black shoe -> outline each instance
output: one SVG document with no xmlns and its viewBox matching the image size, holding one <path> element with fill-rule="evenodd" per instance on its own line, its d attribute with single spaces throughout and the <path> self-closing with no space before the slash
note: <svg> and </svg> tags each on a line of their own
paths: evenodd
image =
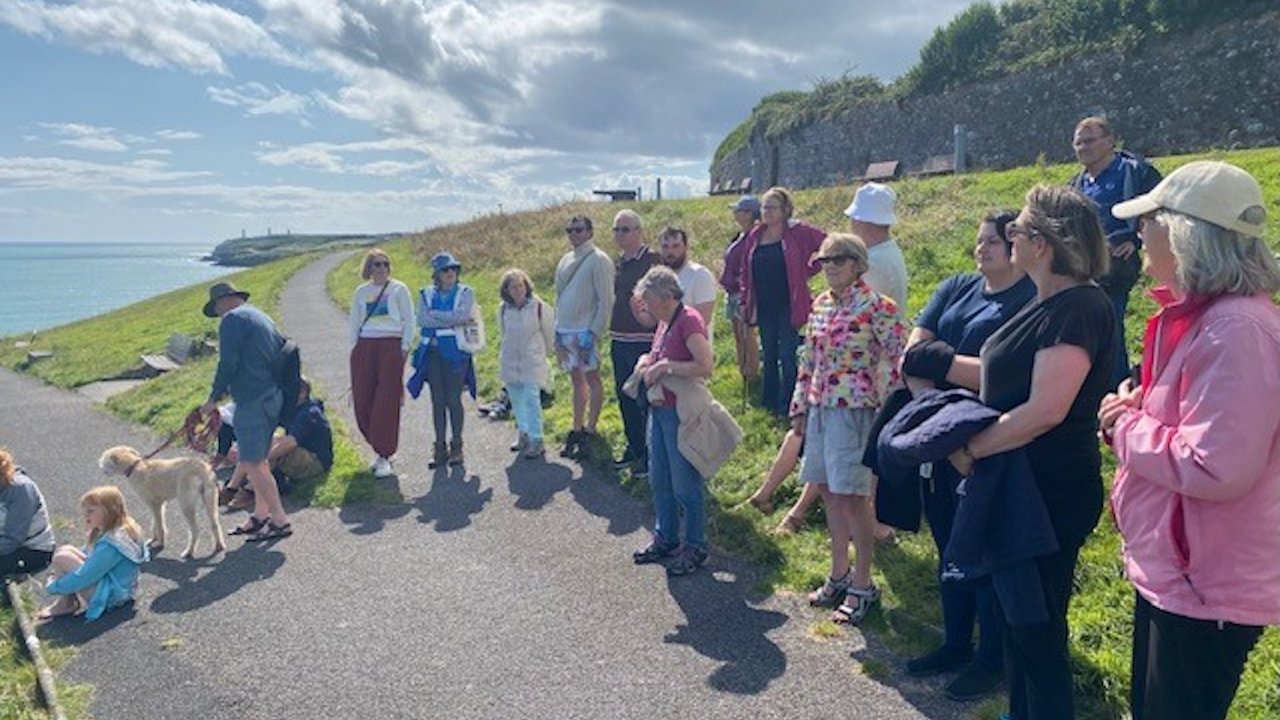
<svg viewBox="0 0 1280 720">
<path fill-rule="evenodd" d="M 945 687 L 945 692 L 948 698 L 957 701 L 970 701 L 982 698 L 992 693 L 1000 686 L 1004 679 L 1003 670 L 993 670 L 975 662 L 970 665 Z"/>
<path fill-rule="evenodd" d="M 663 544 L 659 538 L 655 536 L 647 546 L 640 550 L 633 552 L 633 562 L 638 565 L 655 563 L 675 555 L 679 546 L 676 544 Z"/>
<path fill-rule="evenodd" d="M 581 460 L 587 458 L 591 455 L 592 446 L 599 441 L 600 436 L 596 433 L 590 431 L 582 430 L 577 432 L 577 439 L 572 451 L 567 457 L 576 460 Z"/>
<path fill-rule="evenodd" d="M 944 646 L 928 654 L 908 661 L 906 668 L 907 674 L 916 677 L 926 677 L 956 670 L 971 662 L 973 652 L 958 652 Z"/>
<path fill-rule="evenodd" d="M 578 444 L 580 443 L 581 431 L 573 430 L 567 434 L 564 445 L 559 453 L 561 458 L 572 458 L 577 452 Z"/>
<path fill-rule="evenodd" d="M 691 574 L 706 564 L 709 558 L 708 552 L 703 548 L 695 547 L 691 548 L 687 547 L 666 567 L 666 572 L 669 577 L 677 577 Z"/>
<path fill-rule="evenodd" d="M 444 466 L 448 459 L 448 451 L 444 442 L 436 442 L 434 446 L 433 458 L 428 464 L 429 469 L 435 469 Z"/>
<path fill-rule="evenodd" d="M 636 456 L 630 448 L 628 448 L 621 457 L 614 460 L 613 465 L 615 470 L 624 470 L 629 468 L 636 460 Z"/>
</svg>

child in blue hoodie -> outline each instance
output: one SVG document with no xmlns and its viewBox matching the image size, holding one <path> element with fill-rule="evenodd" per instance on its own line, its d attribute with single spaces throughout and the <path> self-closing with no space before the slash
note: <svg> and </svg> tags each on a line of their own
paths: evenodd
<svg viewBox="0 0 1280 720">
<path fill-rule="evenodd" d="M 85 615 L 88 621 L 96 620 L 107 610 L 131 601 L 135 594 L 140 564 L 149 559 L 141 528 L 128 514 L 123 495 L 115 485 L 92 488 L 81 497 L 80 505 L 89 534 L 88 543 L 84 549 L 67 546 L 58 547 L 52 562 L 54 578 L 46 586 L 47 593 L 61 596 L 55 603 L 41 611 L 39 617 L 45 619 L 74 613 Z"/>
</svg>

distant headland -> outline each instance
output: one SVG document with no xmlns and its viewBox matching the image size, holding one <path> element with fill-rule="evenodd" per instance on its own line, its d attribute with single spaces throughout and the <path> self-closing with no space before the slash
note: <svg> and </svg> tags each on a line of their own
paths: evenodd
<svg viewBox="0 0 1280 720">
<path fill-rule="evenodd" d="M 203 260 L 222 266 L 251 267 L 285 257 L 318 250 L 329 250 L 345 247 L 367 246 L 404 238 L 408 233 L 358 234 L 268 234 L 267 235 L 235 238 L 221 241 Z"/>
</svg>

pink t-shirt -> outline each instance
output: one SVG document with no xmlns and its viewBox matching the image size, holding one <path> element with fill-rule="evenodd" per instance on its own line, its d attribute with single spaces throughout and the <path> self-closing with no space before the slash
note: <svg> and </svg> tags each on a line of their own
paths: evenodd
<svg viewBox="0 0 1280 720">
<path fill-rule="evenodd" d="M 667 324 L 659 322 L 651 349 L 651 361 L 656 362 L 663 359 L 675 361 L 690 361 L 694 359 L 688 347 L 688 337 L 695 334 L 708 338 L 708 334 L 704 321 L 696 311 L 682 305 L 674 317 L 669 329 Z M 664 390 L 664 407 L 672 407 L 676 406 L 676 396 L 668 390 Z"/>
</svg>

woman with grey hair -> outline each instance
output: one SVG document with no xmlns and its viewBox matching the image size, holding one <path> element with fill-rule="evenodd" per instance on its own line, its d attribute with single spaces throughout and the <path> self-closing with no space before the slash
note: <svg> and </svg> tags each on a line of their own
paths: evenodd
<svg viewBox="0 0 1280 720">
<path fill-rule="evenodd" d="M 1107 244 L 1093 202 L 1074 188 L 1037 186 L 1027 193 L 1025 204 L 1015 221 L 1006 225 L 1006 236 L 1012 243 L 1012 261 L 1035 283 L 1036 295 L 1026 308 L 994 332 L 982 346 L 979 359 L 955 358 L 952 371 L 963 372 L 965 363 L 977 364 L 983 403 L 1003 413 L 994 424 L 971 438 L 966 446 L 952 455 L 951 462 L 963 477 L 972 474 L 975 461 L 1022 448 L 1049 516 L 1059 549 L 1035 559 L 1047 617 L 1041 622 L 1011 625 L 1004 630 L 1011 718 L 1045 720 L 1074 718 L 1073 686 L 1069 662 L 1067 614 L 1079 550 L 1097 523 L 1102 507 L 1101 455 L 1097 436 L 1097 409 L 1107 389 L 1118 351 L 1112 302 L 1095 282 L 1108 268 Z"/>
<path fill-rule="evenodd" d="M 705 533 L 704 479 L 678 448 L 680 421 L 676 411 L 677 395 L 664 387 L 661 400 L 651 403 L 649 431 L 649 479 L 656 516 L 654 535 L 649 546 L 632 554 L 635 564 L 655 563 L 670 558 L 667 568 L 668 576 L 691 574 L 706 563 L 708 555 Z M 649 311 L 659 322 L 651 350 L 638 361 L 636 366 L 647 387 L 653 387 L 668 375 L 704 380 L 710 377 L 714 368 L 712 352 L 704 320 L 699 313 L 683 304 L 683 293 L 675 272 L 665 266 L 654 266 L 637 283 L 634 293 L 642 299 Z M 684 513 L 684 542 L 680 542 L 680 510 Z"/>
<path fill-rule="evenodd" d="M 1242 169 L 1222 162 L 1200 161 L 1181 166 L 1146 195 L 1114 206 L 1116 218 L 1140 218 L 1140 235 L 1145 245 L 1144 272 L 1158 283 L 1152 294 L 1160 307 L 1148 323 L 1139 383 L 1125 382 L 1103 401 L 1099 422 L 1119 461 L 1110 501 L 1122 537 L 1127 575 L 1136 588 L 1130 707 L 1134 720 L 1180 717 L 1208 720 L 1226 717 L 1248 655 L 1267 625 L 1280 625 L 1280 402 L 1280 310 L 1270 296 L 1280 289 L 1280 268 L 1262 236 L 1266 214 L 1259 183 Z"/>
</svg>

